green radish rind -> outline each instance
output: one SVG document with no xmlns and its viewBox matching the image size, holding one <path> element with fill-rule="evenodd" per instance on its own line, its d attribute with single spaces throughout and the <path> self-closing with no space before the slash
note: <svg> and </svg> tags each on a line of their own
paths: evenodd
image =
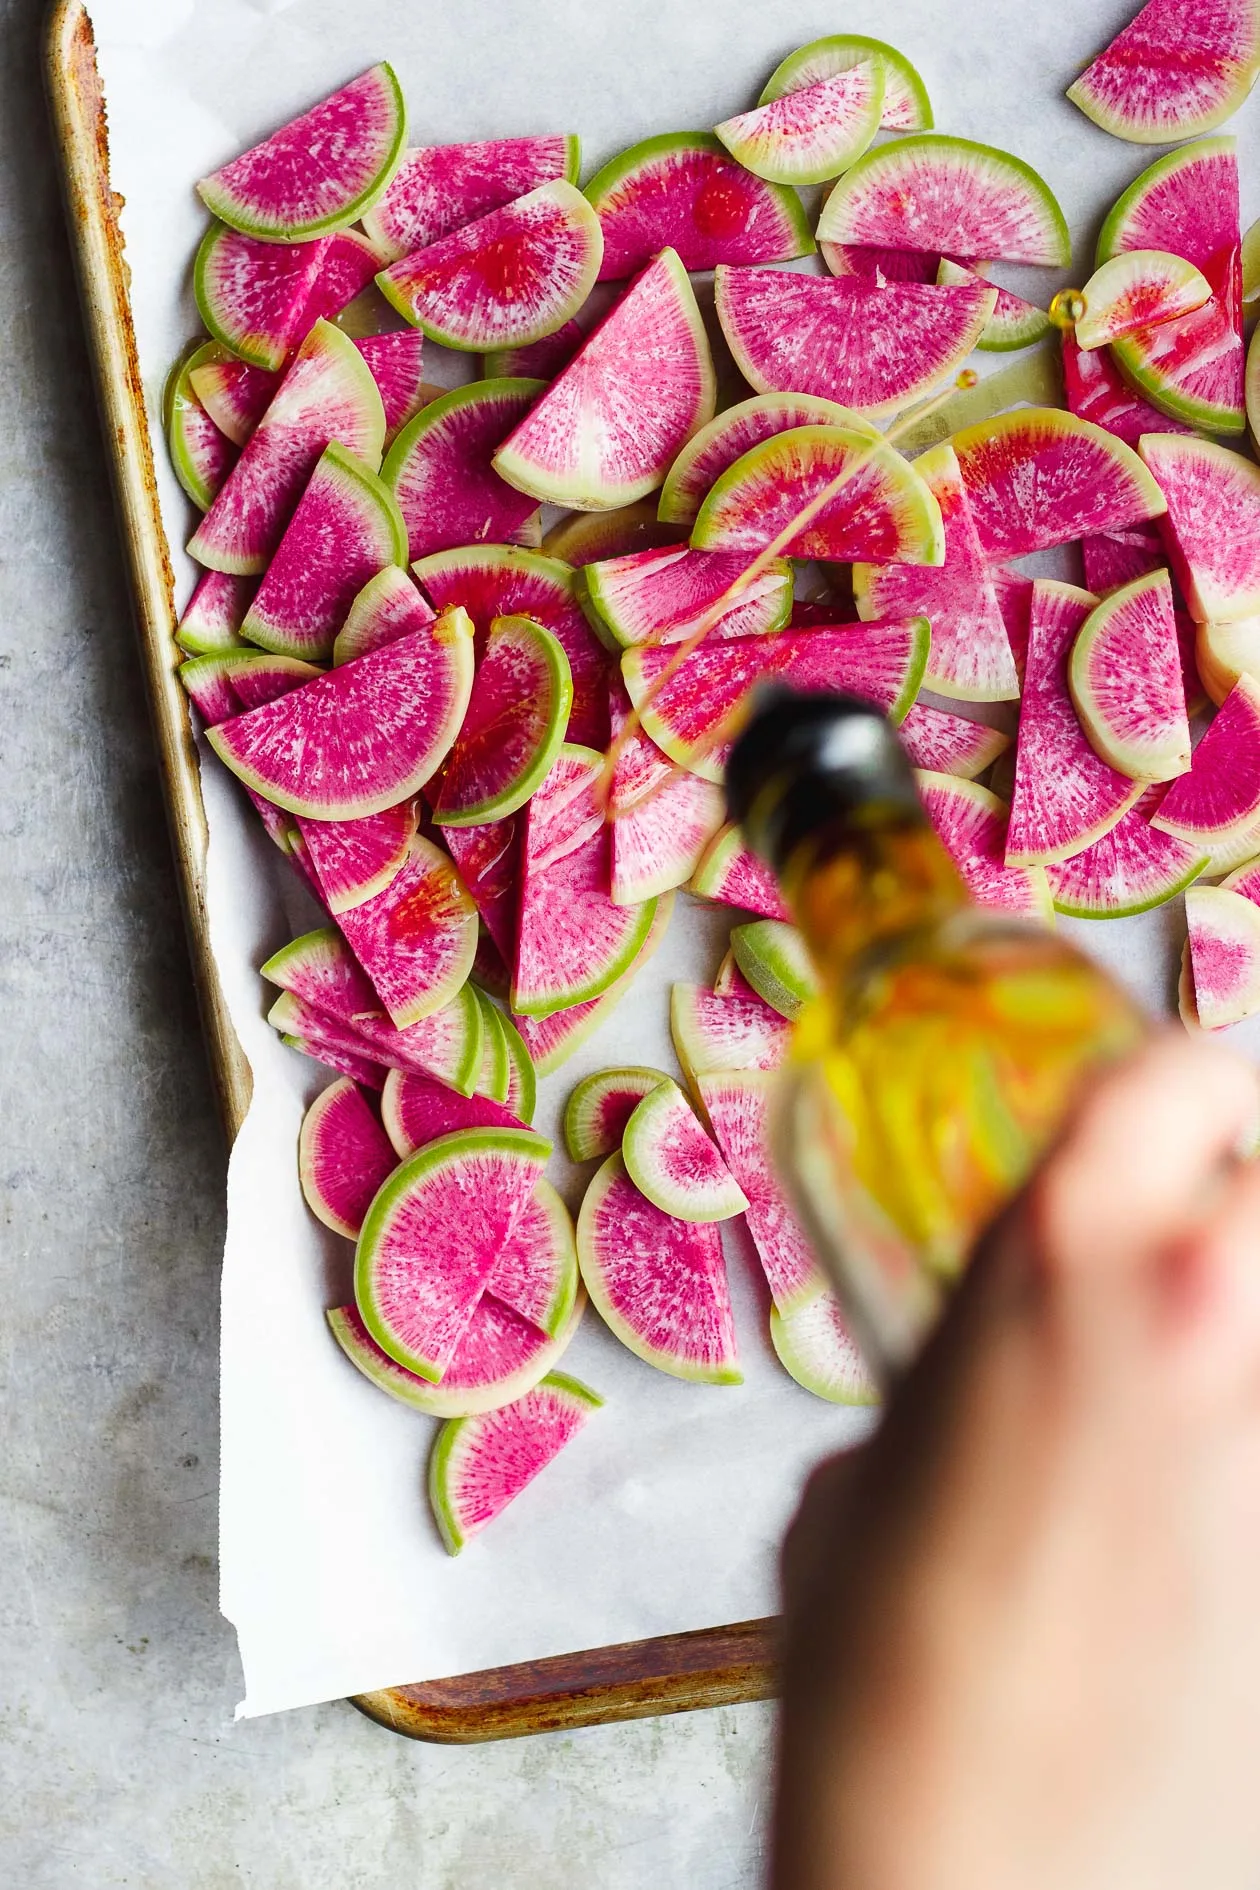
<svg viewBox="0 0 1260 1890">
<path fill-rule="evenodd" d="M 882 436 L 874 424 L 835 402 L 820 397 L 782 393 L 761 393 L 722 411 L 692 437 L 676 457 L 662 486 L 656 512 L 661 523 L 692 526 L 705 497 L 718 477 L 761 440 L 802 425 L 840 426 L 876 441 Z"/>
<path fill-rule="evenodd" d="M 1162 568 L 1119 588 L 1098 604 L 1076 635 L 1068 665 L 1068 685 L 1080 723 L 1095 751 L 1113 768 L 1135 780 L 1166 781 L 1190 770 L 1191 749 L 1169 574 Z M 1107 699 L 1100 695 L 1095 672 L 1100 663 L 1111 671 L 1109 689 L 1119 684 L 1128 697 L 1150 700 L 1147 689 L 1162 679 L 1164 702 L 1156 705 L 1162 716 L 1166 741 L 1162 750 L 1128 739 L 1112 725 Z M 1165 633 L 1163 650 L 1134 645 L 1143 620 L 1157 635 Z M 1118 627 L 1123 636 L 1126 620 L 1139 620 L 1121 647 L 1108 653 L 1108 646 Z"/>
<path fill-rule="evenodd" d="M 835 1297 L 826 1291 L 787 1315 L 772 1306 L 769 1323 L 770 1339 L 780 1363 L 798 1385 L 827 1402 L 852 1407 L 871 1406 L 880 1403 L 880 1392 L 865 1366 L 855 1342 L 845 1332 Z"/>
<path fill-rule="evenodd" d="M 537 1072 L 521 1035 L 513 1019 L 498 1011 L 497 1016 L 498 1026 L 503 1036 L 510 1066 L 507 1105 L 523 1123 L 532 1124 L 537 1102 Z"/>
<path fill-rule="evenodd" d="M 743 1212 L 749 1203 L 678 1085 L 668 1078 L 641 1099 L 630 1116 L 623 1134 L 621 1152 L 629 1178 L 648 1201 L 672 1217 L 698 1224 L 721 1222 Z M 688 1143 L 698 1151 L 710 1170 L 706 1178 L 690 1188 L 680 1188 L 668 1175 L 666 1157 L 683 1153 Z"/>
<path fill-rule="evenodd" d="M 907 58 L 887 42 L 859 34 L 841 34 L 819 38 L 789 54 L 773 72 L 757 101 L 762 105 L 868 58 L 878 60 L 884 67 L 883 129 L 902 131 L 930 131 L 935 123 L 927 89 L 920 74 Z"/>
<path fill-rule="evenodd" d="M 192 347 L 172 366 L 164 389 L 163 406 L 168 450 L 176 476 L 187 497 L 203 513 L 209 510 L 220 486 L 210 484 L 207 465 L 200 463 L 192 443 L 190 425 L 202 421 L 222 463 L 224 478 L 236 455 L 231 444 L 219 434 L 191 387 L 190 374 L 201 364 L 222 359 L 225 350 L 218 341 L 210 341 Z"/>
<path fill-rule="evenodd" d="M 976 345 L 979 351 L 998 353 L 1012 352 L 1030 347 L 1050 333 L 1052 324 L 1046 311 L 1008 292 L 1000 292 L 995 310 Z M 937 281 L 940 286 L 957 286 L 971 280 L 984 280 L 982 271 L 959 264 L 943 256 L 938 266 Z"/>
<path fill-rule="evenodd" d="M 563 1118 L 563 1130 L 566 1147 L 572 1161 L 579 1162 L 605 1158 L 619 1146 L 604 1133 L 602 1111 L 609 1099 L 621 1096 L 639 1101 L 668 1080 L 666 1072 L 647 1066 L 623 1066 L 593 1072 L 578 1083 L 569 1096 Z"/>
<path fill-rule="evenodd" d="M 817 977 L 798 929 L 782 921 L 758 920 L 733 928 L 731 935 L 731 949 L 737 966 L 746 981 L 763 1001 L 789 1021 L 794 1021 L 818 990 Z"/>
<path fill-rule="evenodd" d="M 365 184 L 354 194 L 323 215 L 312 216 L 280 227 L 274 218 L 268 219 L 248 212 L 238 194 L 220 182 L 229 164 L 199 181 L 196 189 L 210 212 L 230 227 L 263 240 L 292 242 L 347 227 L 368 210 L 386 188 L 401 159 L 406 137 L 406 108 L 401 86 L 390 64 L 381 61 L 352 84 L 359 85 L 376 78 L 385 115 L 386 131 L 377 166 Z M 275 137 L 291 130 L 309 114 L 281 128 Z M 318 112 L 327 100 L 312 109 Z"/>
<path fill-rule="evenodd" d="M 257 367 L 273 371 L 283 369 L 292 346 L 301 334 L 283 336 L 247 332 L 230 319 L 215 290 L 214 274 L 221 247 L 237 240 L 238 234 L 222 221 L 210 225 L 198 247 L 193 266 L 193 291 L 198 312 L 208 333 L 235 357 Z M 308 257 L 306 268 L 309 273 L 306 293 L 314 286 L 320 258 Z"/>
<path fill-rule="evenodd" d="M 522 700 L 533 707 L 535 724 L 533 745 L 513 774 L 502 780 L 496 791 L 474 799 L 463 798 L 453 806 L 448 798 L 448 787 L 460 755 L 459 737 L 451 752 L 433 816 L 437 826 L 473 826 L 504 818 L 522 808 L 545 779 L 564 740 L 573 698 L 572 674 L 567 655 L 554 634 L 528 616 L 499 617 L 492 625 L 478 672 L 479 678 L 502 648 L 513 641 L 531 661 L 536 674 L 532 692 Z M 468 717 L 476 710 L 478 677 L 474 679 Z"/>
<path fill-rule="evenodd" d="M 474 995 L 482 1016 L 482 1055 L 477 1088 L 478 1093 L 506 1106 L 511 1080 L 511 1067 L 506 1038 L 500 1027 L 501 1014 L 488 996 L 473 986 Z"/>
<path fill-rule="evenodd" d="M 1064 268 L 1070 265 L 1071 237 L 1063 211 L 1043 178 L 1022 159 L 991 146 L 934 133 L 914 134 L 869 150 L 839 180 L 824 206 L 817 230 L 818 241 L 905 248 L 905 231 L 894 223 L 864 222 L 854 207 L 856 199 L 873 184 L 894 200 L 905 200 L 904 186 L 897 179 L 921 160 L 963 163 L 991 173 L 1031 219 L 1028 241 L 1001 242 L 992 227 L 957 225 L 925 232 L 923 241 L 909 245 L 956 255 L 981 255 L 988 258 Z"/>
<path fill-rule="evenodd" d="M 489 1422 L 510 1406 L 468 1417 L 449 1419 L 439 1431 L 429 1463 L 428 1490 L 435 1520 L 447 1551 L 454 1556 L 465 1547 L 471 1533 L 461 1521 L 452 1492 L 464 1452 L 482 1450 Z M 603 1398 L 577 1380 L 562 1373 L 549 1373 L 525 1397 L 536 1397 L 541 1390 L 569 1403 L 575 1420 L 574 1429 L 579 1428 L 591 1411 L 603 1407 Z M 553 1459 L 548 1455 L 524 1481 L 522 1489 Z"/>
<path fill-rule="evenodd" d="M 799 187 L 822 183 L 842 173 L 868 148 L 880 126 L 884 100 L 885 71 L 882 62 L 864 59 L 810 88 L 790 91 L 716 124 L 714 132 L 734 158 L 753 174 L 772 182 Z M 794 131 L 791 121 L 793 114 L 805 121 Z M 847 91 L 856 94 L 851 100 L 838 95 Z M 833 96 L 819 97 L 820 86 Z"/>
<path fill-rule="evenodd" d="M 406 1197 L 449 1167 L 479 1155 L 498 1156 L 506 1162 L 514 1157 L 526 1168 L 535 1169 L 535 1187 L 551 1151 L 551 1143 L 531 1130 L 464 1130 L 426 1144 L 396 1168 L 375 1197 L 365 1217 L 356 1248 L 354 1275 L 355 1300 L 365 1325 L 375 1342 L 398 1364 L 433 1383 L 439 1383 L 445 1365 L 420 1356 L 391 1332 L 379 1304 L 375 1274 L 377 1252 L 394 1216 Z"/>
<path fill-rule="evenodd" d="M 1088 351 L 1122 339 L 1134 330 L 1190 314 L 1209 300 L 1213 289 L 1202 272 L 1184 258 L 1154 250 L 1123 250 L 1099 266 L 1081 291 L 1085 311 L 1074 325 L 1077 346 Z M 1136 286 L 1162 282 L 1162 292 L 1152 304 L 1125 319 L 1120 312 Z"/>
<path fill-rule="evenodd" d="M 638 586 L 624 583 L 624 572 L 609 574 L 605 567 L 622 563 L 611 559 L 590 562 L 579 573 L 579 587 L 588 620 L 611 652 L 619 655 L 622 649 L 653 641 L 682 642 L 689 625 L 694 629 L 694 619 L 668 619 L 656 634 L 646 633 L 632 613 Z M 740 635 L 769 634 L 786 627 L 791 617 L 793 600 L 793 571 L 787 559 L 775 559 L 766 565 L 754 583 L 723 607 L 723 614 L 756 602 L 760 607 L 756 618 L 740 631 Z M 683 547 L 662 547 L 657 554 L 664 560 L 674 558 Z M 702 609 L 707 613 L 723 600 L 717 598 Z"/>
<path fill-rule="evenodd" d="M 1239 892 L 1211 886 L 1191 886 L 1186 893 L 1186 919 L 1197 1023 L 1202 1029 L 1217 1030 L 1236 1024 L 1260 1011 L 1260 908 Z M 1223 966 L 1234 972 L 1232 991 L 1208 991 L 1209 975 Z"/>
</svg>

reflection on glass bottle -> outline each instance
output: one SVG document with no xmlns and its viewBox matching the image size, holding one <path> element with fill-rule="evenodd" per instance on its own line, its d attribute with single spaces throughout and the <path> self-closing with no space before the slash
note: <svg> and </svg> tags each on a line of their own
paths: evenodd
<svg viewBox="0 0 1260 1890">
<path fill-rule="evenodd" d="M 1148 1027 L 1139 1009 L 1105 972 L 1042 925 L 975 905 L 923 812 L 906 755 L 882 715 L 852 698 L 781 692 L 766 700 L 736 745 L 727 770 L 728 798 L 749 844 L 773 865 L 815 962 L 822 990 L 797 1026 L 779 1097 L 775 1149 L 799 1210 L 875 1370 L 886 1375 L 913 1357 L 979 1235 L 1021 1184 L 1053 1136 L 1088 1071 L 1134 1046 Z"/>
</svg>

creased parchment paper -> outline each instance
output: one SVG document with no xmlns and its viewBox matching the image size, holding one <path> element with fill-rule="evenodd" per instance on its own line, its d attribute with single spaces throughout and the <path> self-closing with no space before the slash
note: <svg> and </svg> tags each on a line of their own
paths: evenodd
<svg viewBox="0 0 1260 1890">
<path fill-rule="evenodd" d="M 588 1314 L 564 1364 L 608 1401 L 540 1482 L 456 1561 L 445 1555 L 429 1516 L 423 1482 L 434 1423 L 393 1403 L 355 1373 L 326 1331 L 324 1309 L 349 1299 L 350 1247 L 316 1225 L 299 1196 L 294 1151 L 303 1109 L 326 1077 L 271 1033 L 258 963 L 316 915 L 224 773 L 206 754 L 203 777 L 210 827 L 210 930 L 236 1028 L 255 1074 L 254 1104 L 231 1159 L 222 1306 L 221 1601 L 238 1632 L 246 1682 L 241 1714 L 255 1715 L 369 1689 L 772 1612 L 777 1543 L 809 1464 L 865 1432 L 869 1419 L 817 1402 L 786 1379 L 768 1347 L 766 1294 L 743 1232 L 726 1234 L 746 1382 L 739 1388 L 692 1389 L 640 1364 Z M 1133 9 L 1131 0 L 1061 0 L 1051 9 L 1016 0 L 870 0 L 846 7 L 784 0 L 387 0 L 97 0 L 92 9 L 108 106 L 113 184 L 121 194 L 137 334 L 168 532 L 184 597 L 194 570 L 179 549 L 192 527 L 188 506 L 166 467 L 159 404 L 167 366 L 198 328 L 188 271 L 203 224 L 194 179 L 382 56 L 395 63 L 408 97 L 412 143 L 570 130 L 583 137 L 584 176 L 615 151 L 652 132 L 706 126 L 753 103 L 772 67 L 791 48 L 823 33 L 854 29 L 891 39 L 921 67 L 942 129 L 1007 146 L 1039 167 L 1058 192 L 1077 238 L 1075 281 L 1084 281 L 1099 216 L 1152 155 L 1094 130 L 1060 95 L 1076 71 Z M 667 943 L 624 1007 L 542 1091 L 537 1126 L 557 1138 L 559 1110 L 572 1083 L 589 1069 L 632 1060 L 673 1067 L 667 1027 L 667 986 L 678 977 L 711 979 L 724 945 L 724 921 L 681 896 Z M 1170 1000 L 1183 924 L 1177 909 L 1122 924 L 1074 928 L 1160 1008 Z M 476 364 L 432 351 L 430 377 L 455 383 Z M 1037 272 L 1003 278 L 1044 300 L 1061 283 Z M 1246 190 L 1255 149 L 1255 106 L 1240 115 Z M 557 1156 L 552 1171 L 576 1208 L 581 1182 Z"/>
</svg>

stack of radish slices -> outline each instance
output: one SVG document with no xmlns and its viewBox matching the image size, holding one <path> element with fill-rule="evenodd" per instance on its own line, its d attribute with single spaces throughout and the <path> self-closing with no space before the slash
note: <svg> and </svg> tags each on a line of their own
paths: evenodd
<svg viewBox="0 0 1260 1890">
<path fill-rule="evenodd" d="M 992 264 L 1063 270 L 1069 234 L 1051 189 L 1018 157 L 936 132 L 918 73 L 882 41 L 840 34 L 783 60 L 756 103 L 706 132 L 665 133 L 616 156 L 580 189 L 577 139 L 561 134 L 409 150 L 397 78 L 382 63 L 199 185 L 213 220 L 195 260 L 204 331 L 171 376 L 165 417 L 175 471 L 201 516 L 187 548 L 203 570 L 178 626 L 182 678 L 213 748 L 319 906 L 322 923 L 268 960 L 272 1023 L 289 1044 L 339 1073 L 303 1125 L 300 1174 L 313 1212 L 356 1246 L 354 1301 L 329 1315 L 347 1357 L 392 1397 L 446 1421 L 431 1462 L 435 1515 L 452 1550 L 491 1519 L 581 1427 L 599 1399 L 555 1370 L 587 1300 L 639 1359 L 697 1384 L 734 1385 L 740 1372 L 720 1223 L 742 1215 L 765 1272 L 774 1345 L 791 1376 L 826 1399 L 864 1403 L 872 1388 L 769 1168 L 766 1091 L 813 975 L 773 878 L 724 821 L 723 764 L 753 689 L 766 679 L 862 695 L 899 726 L 932 819 L 977 899 L 1038 920 L 1135 914 L 1192 886 L 1183 1007 L 1212 1028 L 1260 1008 L 1260 480 L 1250 459 L 1200 436 L 1245 424 L 1237 165 L 1229 139 L 1188 144 L 1138 177 L 1105 222 L 1095 277 L 1051 305 L 1063 335 L 1066 410 L 1047 404 L 1045 351 L 950 398 L 908 458 L 917 402 L 948 389 L 974 350 L 1028 349 L 1051 329 L 1048 312 L 986 279 Z M 675 985 L 671 1016 L 679 1070 L 606 1070 L 578 1085 L 565 1124 L 571 1158 L 597 1162 L 576 1227 L 543 1174 L 551 1149 L 531 1128 L 536 1090 L 614 1009 L 663 938 L 677 890 L 739 914 L 715 987 Z M 1021 559 L 1080 544 L 1084 585 L 1031 577 Z M 1219 711 L 1196 748 L 1190 725 L 1205 690 Z M 703 316 L 692 277 L 711 271 L 715 320 Z M 798 187 L 829 187 L 815 222 Z"/>
</svg>

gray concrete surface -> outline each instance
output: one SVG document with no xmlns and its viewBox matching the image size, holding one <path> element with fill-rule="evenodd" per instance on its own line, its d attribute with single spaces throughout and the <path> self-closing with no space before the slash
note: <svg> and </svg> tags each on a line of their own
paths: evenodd
<svg viewBox="0 0 1260 1890">
<path fill-rule="evenodd" d="M 0 0 L 0 1195 L 0 1881 L 16 1890 L 189 1890 L 410 1887 L 416 1890 L 737 1889 L 760 1881 L 770 1710 L 756 1706 L 477 1749 L 421 1748 L 380 1731 L 343 1704 L 234 1727 L 230 1713 L 241 1688 L 233 1639 L 215 1606 L 216 1331 L 224 1162 L 194 1010 L 160 800 L 53 173 L 38 74 L 39 0 Z"/>
</svg>

